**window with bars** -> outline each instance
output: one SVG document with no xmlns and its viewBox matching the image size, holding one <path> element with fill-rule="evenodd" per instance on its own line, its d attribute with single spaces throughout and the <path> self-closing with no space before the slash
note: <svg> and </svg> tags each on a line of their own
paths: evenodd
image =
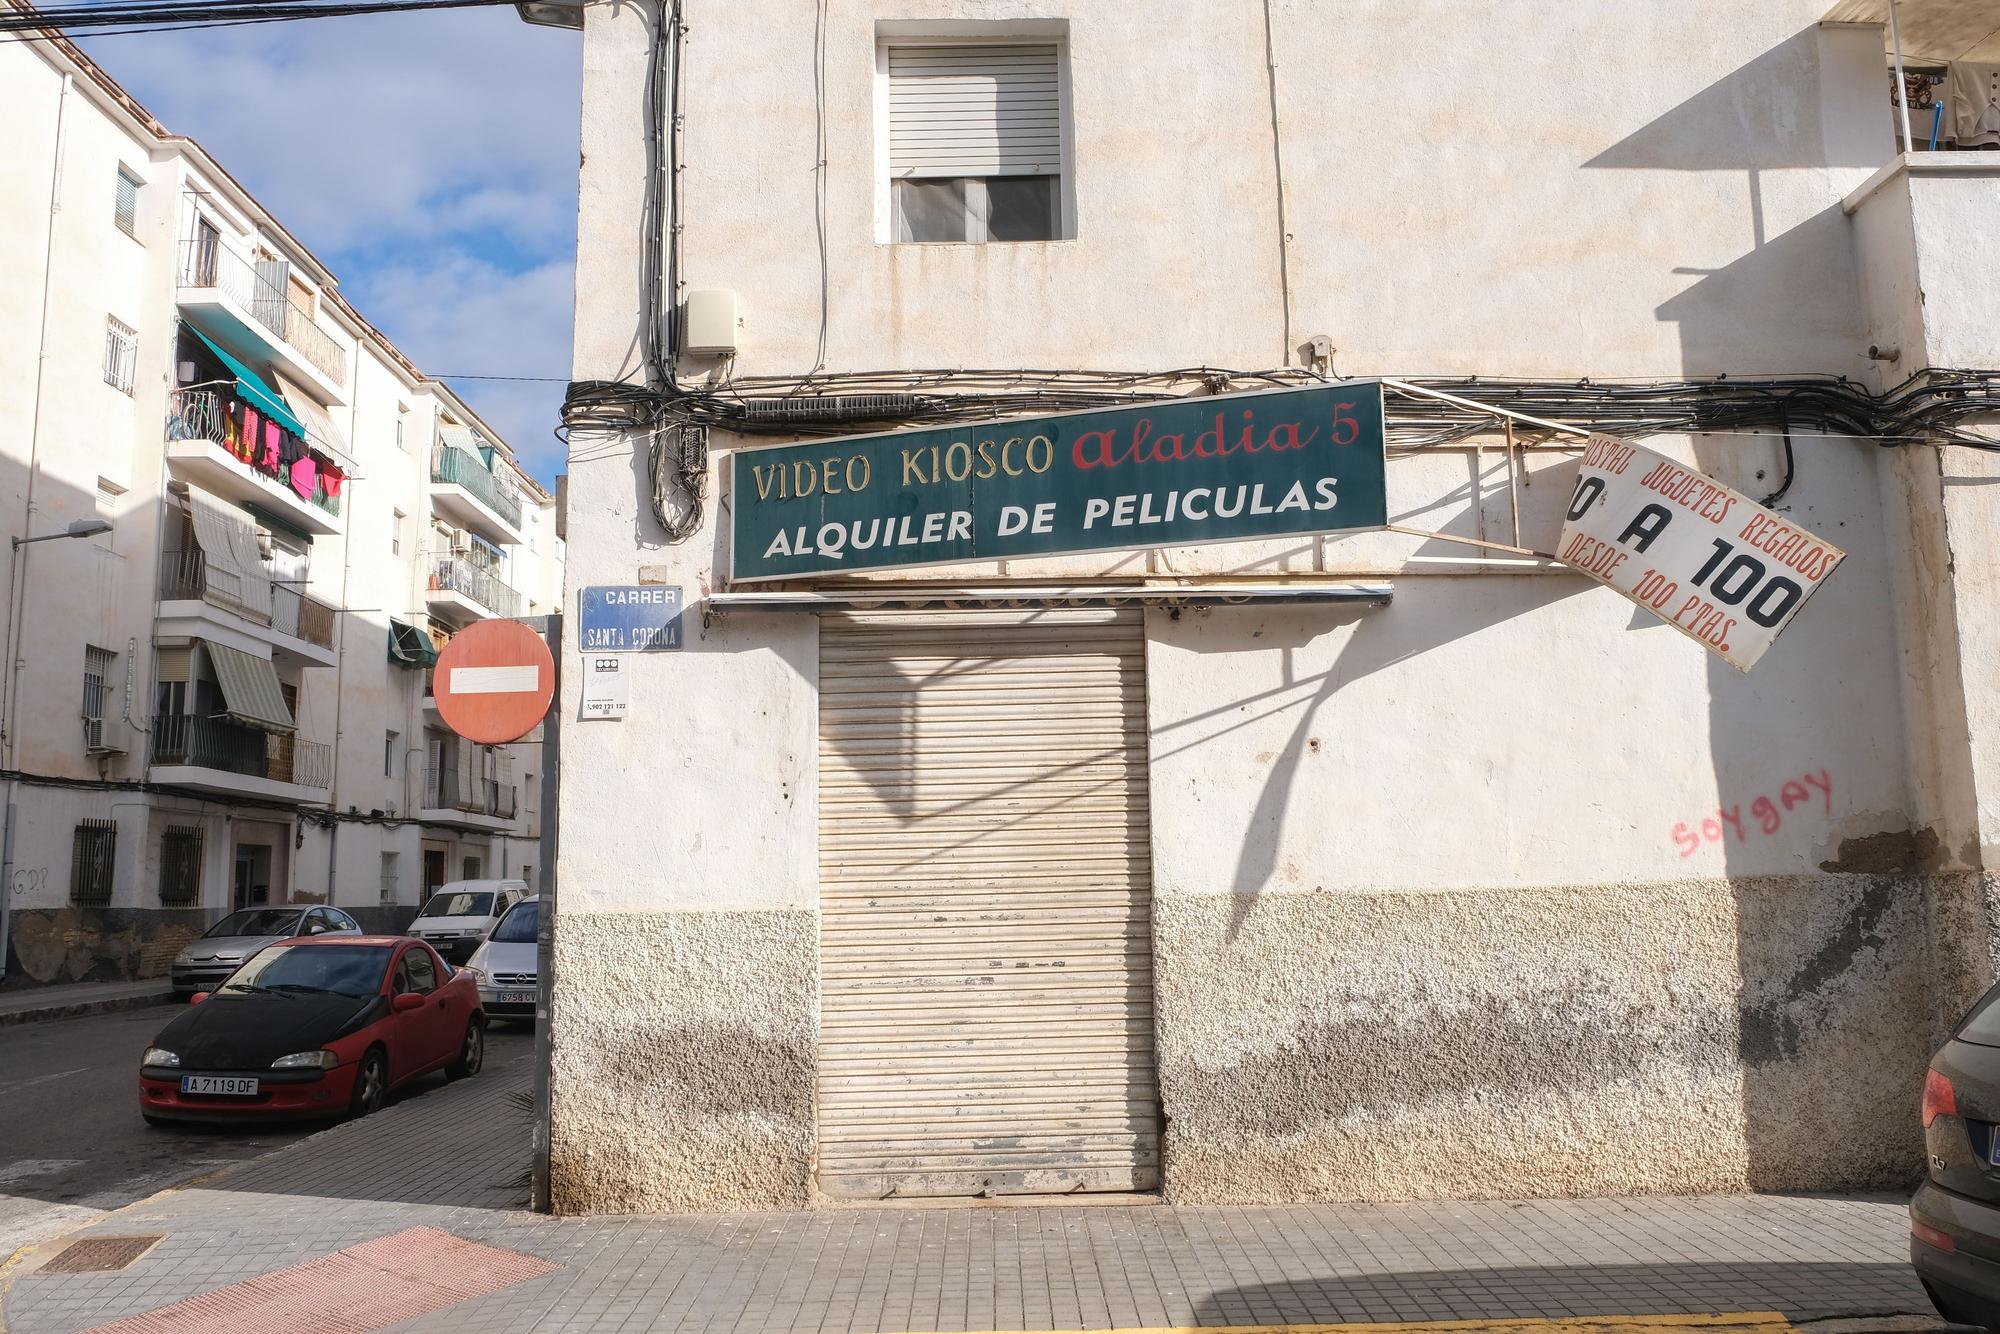
<svg viewBox="0 0 2000 1334">
<path fill-rule="evenodd" d="M 1064 236 L 1062 182 L 1064 177 L 1062 55 L 1059 43 L 982 43 L 897 43 L 886 46 L 882 63 L 887 79 L 887 140 L 894 241 L 920 243 L 1046 241 Z"/>
<path fill-rule="evenodd" d="M 94 646 L 87 646 L 83 677 L 81 711 L 86 748 L 101 748 L 104 742 L 105 717 L 116 655 L 111 651 Z"/>
<path fill-rule="evenodd" d="M 160 881 L 160 902 L 163 907 L 198 907 L 200 902 L 203 832 L 199 826 L 168 826 L 162 835 Z"/>
<path fill-rule="evenodd" d="M 399 853 L 395 851 L 385 851 L 380 854 L 381 866 L 380 901 L 384 905 L 396 904 L 399 896 Z"/>
<path fill-rule="evenodd" d="M 136 218 L 140 190 L 143 184 L 142 180 L 128 168 L 121 165 L 118 170 L 114 211 L 114 222 L 119 229 L 136 238 Z"/>
<path fill-rule="evenodd" d="M 79 822 L 74 832 L 71 875 L 70 902 L 76 906 L 107 906 L 111 901 L 116 837 L 116 824 L 111 820 L 87 819 Z"/>
<path fill-rule="evenodd" d="M 106 383 L 128 395 L 134 392 L 137 355 L 137 332 L 115 317 L 108 317 L 103 375 Z"/>
</svg>

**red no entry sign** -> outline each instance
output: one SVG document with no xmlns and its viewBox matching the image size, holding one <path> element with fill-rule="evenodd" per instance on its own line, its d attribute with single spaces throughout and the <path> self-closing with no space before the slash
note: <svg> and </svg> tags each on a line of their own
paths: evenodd
<svg viewBox="0 0 2000 1334">
<path fill-rule="evenodd" d="M 488 620 L 475 623 L 452 638 L 442 652 L 434 671 L 433 693 L 442 721 L 459 735 L 478 744 L 494 745 L 515 741 L 529 732 L 545 717 L 551 701 L 554 679 L 553 659 L 542 634 L 514 620 Z"/>
</svg>

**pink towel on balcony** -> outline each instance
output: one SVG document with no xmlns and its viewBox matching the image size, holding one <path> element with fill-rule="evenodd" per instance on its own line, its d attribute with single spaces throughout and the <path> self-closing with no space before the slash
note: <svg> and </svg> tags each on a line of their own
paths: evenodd
<svg viewBox="0 0 2000 1334">
<path fill-rule="evenodd" d="M 280 475 L 281 469 L 280 450 L 282 439 L 282 431 L 276 422 L 268 419 L 264 422 L 264 451 L 262 459 L 262 466 L 265 471 L 273 475 Z"/>
<path fill-rule="evenodd" d="M 314 494 L 318 479 L 318 471 L 316 461 L 309 455 L 300 458 L 292 464 L 290 475 L 291 483 L 294 490 L 304 499 L 310 501 Z"/>
</svg>

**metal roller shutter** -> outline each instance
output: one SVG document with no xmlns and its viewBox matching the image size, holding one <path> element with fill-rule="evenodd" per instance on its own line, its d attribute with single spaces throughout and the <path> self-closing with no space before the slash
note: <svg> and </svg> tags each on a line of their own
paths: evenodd
<svg viewBox="0 0 2000 1334">
<path fill-rule="evenodd" d="M 861 1198 L 1143 1190 L 1158 1185 L 1158 1102 L 1154 1075 L 1143 631 L 1136 613 L 1044 613 L 997 624 L 992 616 L 822 618 L 820 666 L 821 1061 L 819 1075 L 819 1180 L 827 1195 Z"/>
<path fill-rule="evenodd" d="M 1061 164 L 1060 95 L 1057 46 L 1050 44 L 1025 45 L 971 44 L 928 46 L 891 46 L 888 52 L 891 175 L 897 177 L 979 177 L 1057 173 Z"/>
</svg>

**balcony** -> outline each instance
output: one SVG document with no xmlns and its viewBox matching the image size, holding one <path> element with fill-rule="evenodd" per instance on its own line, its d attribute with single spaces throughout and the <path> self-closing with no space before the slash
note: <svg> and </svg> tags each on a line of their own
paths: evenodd
<svg viewBox="0 0 2000 1334">
<path fill-rule="evenodd" d="M 153 782 L 206 791 L 264 797 L 283 801 L 322 802 L 330 791 L 332 758 L 331 746 L 252 728 L 224 719 L 181 714 L 165 714 L 152 717 L 149 749 Z"/>
<path fill-rule="evenodd" d="M 267 645 L 275 660 L 297 667 L 332 667 L 338 663 L 333 639 L 337 609 L 286 584 L 270 583 L 272 615 L 267 622 L 211 586 L 203 551 L 170 549 L 163 554 L 157 636 L 162 641 L 197 638 L 218 641 L 260 656 Z"/>
<path fill-rule="evenodd" d="M 347 403 L 347 354 L 337 340 L 296 303 L 288 289 L 284 264 L 258 265 L 211 240 L 182 241 L 179 270 L 179 304 L 239 351 L 250 350 L 253 360 L 276 362 L 289 376 L 319 390 L 334 403 Z"/>
<path fill-rule="evenodd" d="M 444 446 L 433 449 L 431 472 L 433 509 L 456 526 L 472 529 L 500 546 L 525 544 L 522 503 L 517 492 L 494 475 L 476 455 L 458 447 Z"/>
<path fill-rule="evenodd" d="M 342 532 L 341 497 L 328 490 L 325 475 L 316 468 L 311 491 L 303 493 L 291 480 L 283 462 L 271 463 L 269 450 L 256 450 L 242 439 L 243 403 L 232 395 L 216 389 L 185 389 L 172 392 L 165 427 L 167 462 L 173 475 L 241 506 L 263 508 L 316 535 L 334 535 Z"/>
<path fill-rule="evenodd" d="M 427 766 L 420 818 L 426 822 L 479 830 L 494 831 L 511 829 L 517 811 L 517 789 L 515 785 L 488 778 L 465 777 L 447 763 L 445 767 Z"/>
<path fill-rule="evenodd" d="M 480 619 L 520 617 L 525 611 L 525 598 L 490 571 L 474 565 L 459 555 L 448 553 L 434 553 L 428 560 L 425 594 L 427 609 L 432 616 L 455 626 L 461 626 Z"/>
<path fill-rule="evenodd" d="M 1843 207 L 1852 220 L 1869 343 L 1894 351 L 1895 361 L 1879 364 L 1885 386 L 1924 369 L 2000 365 L 2000 325 L 1992 299 L 1994 237 L 2000 236 L 2000 152 L 1924 152 L 1901 154 L 1845 199 Z"/>
</svg>

